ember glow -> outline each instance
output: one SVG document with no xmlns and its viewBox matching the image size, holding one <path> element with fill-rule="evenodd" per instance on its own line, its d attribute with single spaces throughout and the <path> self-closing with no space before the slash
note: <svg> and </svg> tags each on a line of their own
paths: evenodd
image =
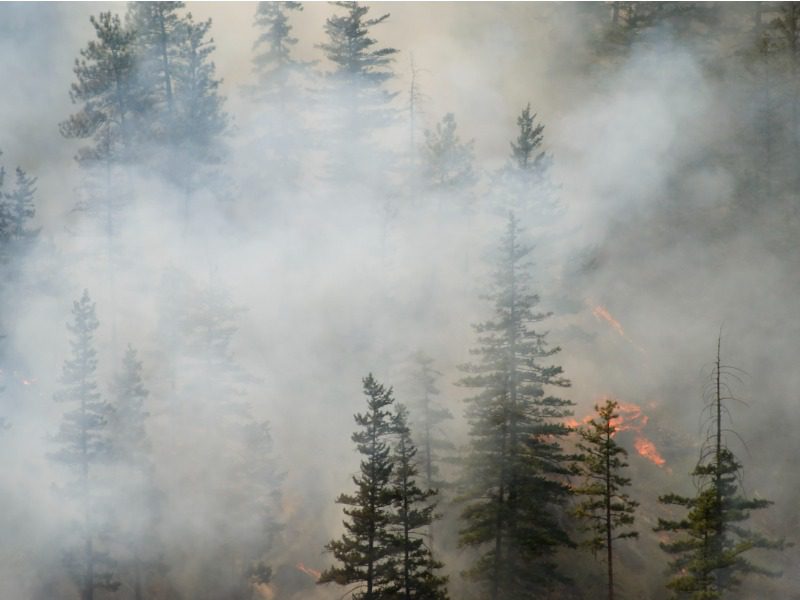
<svg viewBox="0 0 800 600">
<path fill-rule="evenodd" d="M 297 569 L 313 578 L 316 582 L 321 577 L 321 572 L 306 566 L 301 561 L 295 565 Z"/>
</svg>

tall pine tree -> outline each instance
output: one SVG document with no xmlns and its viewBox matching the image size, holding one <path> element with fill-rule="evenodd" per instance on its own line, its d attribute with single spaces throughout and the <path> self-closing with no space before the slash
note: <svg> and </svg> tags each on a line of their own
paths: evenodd
<svg viewBox="0 0 800 600">
<path fill-rule="evenodd" d="M 621 475 L 621 470 L 628 466 L 625 460 L 628 452 L 614 441 L 619 417 L 617 412 L 618 402 L 608 398 L 603 406 L 595 406 L 596 417 L 590 420 L 587 425 L 579 429 L 580 441 L 577 448 L 581 451 L 580 461 L 576 466 L 577 473 L 585 479 L 584 484 L 575 488 L 574 493 L 585 498 L 576 507 L 574 515 L 582 521 L 584 528 L 590 536 L 584 544 L 595 553 L 605 551 L 607 564 L 607 588 L 608 600 L 613 600 L 615 591 L 614 578 L 614 540 L 638 537 L 638 533 L 629 529 L 634 524 L 634 515 L 638 502 L 632 500 L 624 490 L 630 483 L 630 479 Z"/>
<path fill-rule="evenodd" d="M 387 600 L 394 597 L 397 586 L 393 556 L 396 552 L 395 539 L 391 528 L 393 520 L 392 508 L 396 497 L 392 479 L 391 439 L 397 430 L 391 407 L 394 402 L 392 390 L 380 385 L 370 373 L 363 381 L 363 389 L 367 399 L 367 412 L 355 414 L 355 420 L 359 428 L 351 437 L 362 457 L 359 474 L 353 478 L 356 488 L 355 494 L 341 494 L 336 502 L 345 506 L 344 511 L 347 518 L 344 522 L 345 532 L 339 540 L 332 540 L 326 547 L 338 563 L 323 572 L 319 580 L 320 584 L 334 582 L 343 586 L 350 586 L 353 600 Z"/>
<path fill-rule="evenodd" d="M 408 423 L 408 411 L 403 405 L 397 405 L 396 420 L 397 439 L 394 448 L 392 481 L 395 491 L 395 513 L 392 520 L 395 538 L 396 555 L 393 560 L 395 574 L 396 598 L 403 600 L 421 599 L 432 600 L 447 600 L 446 579 L 436 573 L 444 565 L 433 558 L 432 552 L 425 540 L 434 517 L 435 504 L 431 500 L 437 494 L 435 489 L 421 489 L 418 484 L 417 450 L 413 442 Z"/>
<path fill-rule="evenodd" d="M 531 248 L 524 245 L 516 218 L 511 213 L 501 245 L 489 298 L 494 301 L 494 318 L 476 326 L 479 346 L 472 351 L 478 360 L 463 367 L 467 374 L 459 383 L 477 391 L 468 399 L 466 415 L 470 426 L 470 438 L 464 476 L 466 506 L 462 513 L 461 545 L 476 549 L 478 559 L 467 574 L 482 586 L 490 600 L 515 600 L 538 597 L 561 579 L 551 559 L 558 548 L 572 544 L 561 522 L 563 505 L 571 493 L 565 479 L 569 471 L 560 441 L 570 430 L 562 420 L 569 415 L 572 402 L 549 394 L 547 389 L 569 386 L 560 367 L 546 363 L 560 349 L 548 346 L 545 333 L 533 329 L 549 315 L 534 311 L 540 299 L 531 291 L 528 257 Z"/>
<path fill-rule="evenodd" d="M 109 424 L 112 408 L 100 395 L 96 382 L 97 359 L 94 343 L 94 335 L 99 325 L 95 313 L 95 306 L 89 295 L 85 290 L 80 299 L 73 304 L 73 323 L 68 325 L 72 338 L 71 342 L 72 358 L 65 360 L 61 381 L 63 387 L 55 396 L 55 400 L 68 406 L 54 440 L 60 448 L 52 456 L 75 474 L 70 486 L 70 493 L 76 499 L 79 509 L 81 549 L 67 554 L 67 564 L 80 590 L 81 600 L 93 600 L 97 589 L 116 589 L 118 585 L 109 569 L 112 564 L 107 554 L 97 551 L 97 540 L 101 525 L 96 495 L 95 468 L 110 461 L 112 451 Z"/>
</svg>

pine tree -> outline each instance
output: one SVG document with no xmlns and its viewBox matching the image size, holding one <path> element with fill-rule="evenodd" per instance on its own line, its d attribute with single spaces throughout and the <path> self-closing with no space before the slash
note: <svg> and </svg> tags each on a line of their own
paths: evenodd
<svg viewBox="0 0 800 600">
<path fill-rule="evenodd" d="M 254 68 L 258 77 L 258 83 L 254 92 L 259 99 L 277 107 L 282 114 L 288 110 L 287 104 L 297 92 L 292 83 L 292 76 L 307 67 L 309 63 L 298 60 L 292 54 L 292 49 L 299 41 L 291 35 L 292 27 L 289 23 L 289 13 L 303 11 L 302 3 L 291 1 L 281 2 L 259 2 L 254 21 L 254 25 L 260 32 L 253 49 L 261 51 L 253 59 Z"/>
<path fill-rule="evenodd" d="M 143 367 L 135 349 L 129 345 L 124 356 L 121 369 L 114 378 L 112 389 L 113 406 L 114 410 L 111 425 L 113 436 L 113 450 L 119 470 L 118 489 L 120 504 L 125 506 L 125 511 L 117 516 L 128 556 L 121 563 L 121 572 L 131 577 L 134 600 L 143 600 L 147 583 L 165 570 L 158 533 L 161 494 L 156 486 L 150 445 L 145 425 L 149 416 L 144 404 L 149 394 L 144 385 L 142 374 Z"/>
<path fill-rule="evenodd" d="M 392 484 L 395 490 L 393 524 L 396 554 L 393 560 L 396 598 L 404 600 L 424 598 L 428 600 L 447 600 L 446 578 L 435 574 L 444 565 L 433 558 L 432 552 L 425 542 L 425 537 L 434 518 L 435 505 L 431 501 L 437 492 L 433 489 L 420 489 L 416 481 L 418 474 L 416 454 L 417 450 L 413 442 L 408 424 L 408 411 L 403 405 L 396 405 L 396 422 L 397 440 L 394 447 Z"/>
<path fill-rule="evenodd" d="M 257 53 L 252 61 L 258 82 L 250 90 L 260 109 L 257 124 L 261 126 L 266 125 L 264 133 L 266 146 L 258 149 L 267 151 L 267 161 L 271 158 L 276 161 L 275 168 L 268 169 L 271 179 L 280 179 L 283 184 L 294 184 L 298 179 L 301 166 L 300 153 L 303 149 L 299 140 L 305 138 L 301 105 L 304 100 L 304 79 L 308 77 L 312 63 L 299 60 L 293 55 L 292 50 L 299 40 L 291 34 L 290 13 L 303 11 L 301 2 L 259 2 L 254 23 L 259 32 L 254 48 Z"/>
<path fill-rule="evenodd" d="M 721 362 L 721 337 L 718 341 L 716 359 L 712 375 L 711 397 L 705 408 L 709 416 L 709 427 L 700 460 L 692 473 L 698 487 L 697 495 L 689 497 L 671 493 L 658 497 L 661 503 L 687 509 L 686 517 L 678 520 L 659 519 L 656 530 L 674 534 L 673 540 L 660 544 L 663 550 L 674 557 L 669 564 L 669 571 L 673 576 L 666 586 L 675 593 L 675 599 L 707 600 L 720 599 L 740 585 L 743 576 L 750 574 L 777 576 L 781 574 L 753 563 L 746 557 L 746 553 L 755 548 L 778 550 L 784 547 L 784 540 L 773 540 L 742 526 L 750 517 L 751 511 L 767 508 L 773 502 L 757 498 L 747 498 L 741 495 L 740 488 L 742 466 L 727 445 L 725 433 L 732 430 L 725 427 L 724 416 L 730 414 L 725 402 L 733 399 L 725 379 L 736 371 Z"/>
<path fill-rule="evenodd" d="M 457 125 L 453 113 L 447 113 L 433 130 L 425 130 L 425 143 L 423 149 L 423 178 L 427 188 L 435 193 L 444 194 L 465 194 L 477 180 L 473 165 L 474 159 L 474 139 L 463 143 L 457 134 Z"/>
<path fill-rule="evenodd" d="M 367 397 L 367 412 L 355 414 L 355 420 L 360 429 L 351 436 L 361 457 L 360 474 L 353 478 L 356 488 L 355 493 L 339 495 L 337 503 L 344 505 L 345 520 L 344 525 L 346 531 L 339 540 L 332 540 L 326 547 L 339 564 L 324 571 L 318 582 L 322 584 L 332 582 L 345 586 L 355 586 L 350 589 L 353 600 L 382 600 L 392 598 L 397 585 L 392 558 L 395 552 L 393 535 L 390 529 L 393 518 L 392 509 L 395 497 L 392 481 L 391 437 L 396 433 L 396 423 L 390 410 L 394 400 L 392 390 L 384 387 L 371 374 L 362 380 L 364 393 Z"/>
<path fill-rule="evenodd" d="M 9 269 L 14 258 L 19 256 L 29 249 L 37 237 L 40 230 L 32 227 L 31 222 L 36 215 L 35 200 L 37 178 L 30 176 L 18 166 L 15 171 L 14 187 L 8 191 L 4 191 L 5 170 L 0 166 L 0 263 Z M 14 268 L 6 272 L 6 279 L 12 279 L 17 274 Z"/>
<path fill-rule="evenodd" d="M 356 181 L 371 171 L 362 163 L 379 160 L 375 148 L 371 146 L 370 136 L 375 131 L 390 124 L 395 115 L 389 105 L 397 93 L 385 90 L 385 84 L 394 77 L 390 66 L 398 50 L 391 48 L 375 48 L 377 41 L 370 36 L 370 29 L 385 22 L 389 17 L 388 13 L 376 18 L 367 18 L 369 6 L 356 2 L 333 2 L 335 6 L 345 10 L 346 14 L 330 16 L 325 22 L 325 31 L 328 41 L 317 46 L 333 64 L 334 70 L 327 75 L 331 85 L 329 105 L 335 115 L 335 124 L 329 137 L 334 144 L 330 151 L 335 158 L 332 171 L 335 177 L 346 182 Z M 372 164 L 373 170 L 381 165 Z"/>
<path fill-rule="evenodd" d="M 463 366 L 467 374 L 459 383 L 476 391 L 476 395 L 468 399 L 466 415 L 470 426 L 470 441 L 466 462 L 464 499 L 466 506 L 462 513 L 461 545 L 476 548 L 480 556 L 468 574 L 483 586 L 491 600 L 515 600 L 540 597 L 543 591 L 562 579 L 551 560 L 558 548 L 573 545 L 561 524 L 562 506 L 571 493 L 565 479 L 569 471 L 560 441 L 571 430 L 562 422 L 570 413 L 571 402 L 548 394 L 545 388 L 569 386 L 559 366 L 544 364 L 560 350 L 548 346 L 546 335 L 533 328 L 549 314 L 533 312 L 540 299 L 530 289 L 529 265 L 525 259 L 531 250 L 522 243 L 517 220 L 512 214 L 502 241 L 490 298 L 494 301 L 494 318 L 476 326 L 480 346 L 472 351 L 478 358 L 477 362 Z"/>
<path fill-rule="evenodd" d="M 628 452 L 614 441 L 619 416 L 616 411 L 619 405 L 615 400 L 607 399 L 603 406 L 595 406 L 596 417 L 589 421 L 588 425 L 579 429 L 580 441 L 577 448 L 581 451 L 580 461 L 576 466 L 577 473 L 585 478 L 585 484 L 575 488 L 574 493 L 586 498 L 577 505 L 574 515 L 584 522 L 585 529 L 591 536 L 584 544 L 595 553 L 606 551 L 608 600 L 614 600 L 613 544 L 615 540 L 638 537 L 638 533 L 628 528 L 634 524 L 634 514 L 638 503 L 630 498 L 623 490 L 630 485 L 630 479 L 622 476 L 621 471 L 629 465 L 624 461 Z"/>
<path fill-rule="evenodd" d="M 542 149 L 544 125 L 536 120 L 537 115 L 531 112 L 531 107 L 529 102 L 517 118 L 518 134 L 515 140 L 510 143 L 511 155 L 508 162 L 494 177 L 492 187 L 495 197 L 495 203 L 500 212 L 506 213 L 510 210 L 521 216 L 523 221 L 533 221 L 532 216 L 539 218 L 554 209 L 556 205 L 554 187 L 550 179 L 550 171 L 553 158 Z"/>
<path fill-rule="evenodd" d="M 108 570 L 112 563 L 107 555 L 98 551 L 96 547 L 99 525 L 96 513 L 95 480 L 93 476 L 95 467 L 108 462 L 111 457 L 111 442 L 109 434 L 109 420 L 112 413 L 111 406 L 101 398 L 96 381 L 97 359 L 94 347 L 94 334 L 99 325 L 95 313 L 95 305 L 91 301 L 87 290 L 79 300 L 74 302 L 72 311 L 74 322 L 67 327 L 73 337 L 71 347 L 73 356 L 65 361 L 61 381 L 63 387 L 54 399 L 69 406 L 54 440 L 60 447 L 51 457 L 69 468 L 76 474 L 70 490 L 76 499 L 82 514 L 80 528 L 83 550 L 68 555 L 68 564 L 80 589 L 81 600 L 93 600 L 96 589 L 116 590 L 119 585 Z"/>
<path fill-rule="evenodd" d="M 221 162 L 224 156 L 223 137 L 229 127 L 229 118 L 223 109 L 224 99 L 218 90 L 222 81 L 216 77 L 216 68 L 211 56 L 215 48 L 214 41 L 209 34 L 212 24 L 211 19 L 196 23 L 189 12 L 183 19 L 179 29 L 180 35 L 176 51 L 177 65 L 174 80 L 174 91 L 178 121 L 173 145 L 180 149 L 178 156 L 181 161 L 173 166 L 177 181 L 186 194 L 187 203 L 184 208 L 184 218 L 188 218 L 188 200 L 191 193 L 206 183 L 210 168 Z"/>
<path fill-rule="evenodd" d="M 93 140 L 93 145 L 82 148 L 76 158 L 80 163 L 89 165 L 130 160 L 134 158 L 134 142 L 139 129 L 139 117 L 149 106 L 149 99 L 145 91 L 137 83 L 137 66 L 135 44 L 135 33 L 123 25 L 119 17 L 109 12 L 104 12 L 90 18 L 97 39 L 91 41 L 80 53 L 81 58 L 75 61 L 74 71 L 77 81 L 71 85 L 70 96 L 73 102 L 82 104 L 81 109 L 59 125 L 64 137 Z"/>
<path fill-rule="evenodd" d="M 183 33 L 184 23 L 178 12 L 186 6 L 181 1 L 166 1 L 152 2 L 143 2 L 129 2 L 126 17 L 126 27 L 135 34 L 135 46 L 137 57 L 137 75 L 139 85 L 151 91 L 153 104 L 150 111 L 151 134 L 153 141 L 164 143 L 174 136 L 177 116 L 174 89 L 178 59 L 178 46 Z"/>
</svg>

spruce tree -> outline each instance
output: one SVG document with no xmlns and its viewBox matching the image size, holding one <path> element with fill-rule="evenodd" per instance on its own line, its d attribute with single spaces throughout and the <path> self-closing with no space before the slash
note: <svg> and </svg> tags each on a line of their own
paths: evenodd
<svg viewBox="0 0 800 600">
<path fill-rule="evenodd" d="M 434 518 L 435 504 L 431 501 L 437 492 L 433 489 L 420 489 L 417 483 L 417 453 L 408 424 L 408 411 L 403 405 L 397 405 L 395 418 L 397 439 L 394 446 L 392 483 L 395 491 L 394 498 L 395 512 L 392 519 L 392 527 L 394 531 L 396 554 L 392 560 L 395 573 L 396 598 L 404 600 L 420 599 L 433 600 L 447 600 L 446 578 L 436 574 L 444 565 L 433 558 L 432 552 L 425 539 Z"/>
<path fill-rule="evenodd" d="M 289 21 L 290 13 L 303 11 L 302 3 L 290 1 L 280 2 L 259 2 L 254 21 L 255 27 L 260 31 L 254 46 L 257 53 L 253 60 L 254 69 L 258 78 L 257 86 L 253 91 L 259 99 L 277 107 L 282 114 L 288 110 L 287 104 L 298 91 L 292 84 L 292 76 L 309 64 L 295 58 L 292 53 L 292 48 L 298 43 L 298 39 L 292 36 L 291 32 L 293 28 Z"/>
<path fill-rule="evenodd" d="M 326 42 L 318 45 L 334 68 L 326 75 L 330 85 L 328 106 L 333 116 L 333 125 L 328 137 L 333 146 L 328 150 L 334 161 L 330 171 L 334 178 L 348 184 L 359 181 L 380 168 L 381 155 L 374 146 L 371 137 L 375 131 L 390 124 L 395 116 L 390 104 L 396 94 L 385 89 L 385 84 L 394 77 L 390 66 L 398 50 L 386 47 L 378 48 L 376 39 L 370 37 L 370 30 L 389 19 L 388 13 L 376 18 L 367 18 L 370 7 L 358 2 L 333 2 L 334 6 L 344 10 L 346 14 L 330 16 L 325 23 Z"/>
<path fill-rule="evenodd" d="M 345 506 L 345 532 L 340 539 L 329 542 L 326 547 L 338 564 L 322 572 L 318 584 L 333 582 L 343 586 L 353 586 L 349 590 L 355 600 L 387 600 L 394 597 L 397 586 L 393 557 L 396 552 L 394 535 L 391 530 L 396 493 L 392 481 L 391 440 L 397 430 L 391 407 L 394 402 L 392 390 L 383 386 L 370 374 L 363 381 L 363 391 L 367 398 L 367 412 L 355 414 L 355 420 L 359 428 L 351 437 L 361 457 L 360 473 L 352 479 L 356 486 L 355 493 L 339 495 L 336 502 Z"/>
<path fill-rule="evenodd" d="M 507 163 L 494 177 L 492 188 L 495 198 L 495 206 L 502 212 L 514 211 L 524 221 L 533 221 L 534 212 L 536 217 L 551 211 L 555 207 L 554 188 L 550 180 L 551 156 L 546 153 L 542 146 L 544 138 L 544 125 L 537 121 L 537 115 L 531 112 L 531 107 L 529 102 L 517 118 L 518 133 L 516 139 L 510 142 L 511 154 Z"/>
<path fill-rule="evenodd" d="M 623 490 L 630 485 L 630 479 L 620 474 L 628 465 L 625 461 L 628 452 L 614 441 L 619 416 L 616 411 L 619 405 L 615 400 L 607 399 L 603 406 L 595 406 L 596 417 L 578 431 L 581 439 L 577 446 L 581 453 L 580 462 L 576 464 L 576 472 L 585 478 L 584 484 L 575 488 L 573 493 L 586 498 L 577 505 L 574 514 L 583 524 L 590 537 L 584 544 L 594 553 L 605 551 L 607 564 L 607 591 L 609 600 L 614 598 L 614 540 L 638 537 L 638 533 L 629 529 L 634 524 L 634 514 L 638 503 L 630 498 Z"/>
<path fill-rule="evenodd" d="M 303 88 L 313 63 L 299 60 L 293 54 L 293 49 L 299 40 L 292 36 L 291 13 L 297 13 L 303 10 L 301 2 L 259 2 L 254 22 L 259 34 L 254 46 L 256 53 L 252 61 L 258 82 L 249 89 L 259 108 L 257 126 L 264 128 L 263 135 L 260 160 L 275 161 L 274 168 L 267 169 L 270 177 L 288 185 L 296 183 L 299 177 L 301 165 L 300 154 L 303 149 L 301 140 L 307 140 L 304 130 L 302 108 L 307 90 Z"/>
<path fill-rule="evenodd" d="M 534 311 L 540 299 L 531 291 L 528 256 L 531 249 L 523 244 L 517 219 L 511 214 L 501 246 L 489 299 L 494 301 L 494 318 L 476 326 L 479 346 L 472 351 L 478 360 L 463 367 L 467 374 L 459 383 L 476 391 L 467 401 L 470 441 L 465 462 L 461 544 L 475 549 L 479 557 L 468 573 L 486 592 L 491 600 L 514 600 L 536 598 L 563 578 L 557 573 L 551 557 L 560 547 L 573 545 L 562 525 L 563 505 L 571 493 L 566 481 L 569 470 L 560 440 L 571 431 L 562 420 L 571 414 L 572 402 L 549 394 L 549 388 L 567 387 L 570 383 L 563 377 L 561 367 L 547 363 L 561 349 L 547 345 L 547 334 L 534 328 L 549 315 Z"/>
<path fill-rule="evenodd" d="M 109 569 L 113 563 L 106 554 L 98 551 L 97 542 L 101 525 L 97 508 L 95 468 L 110 461 L 112 453 L 109 426 L 112 408 L 100 395 L 96 381 L 97 359 L 94 343 L 94 335 L 99 325 L 95 313 L 95 305 L 90 298 L 87 290 L 73 304 L 73 323 L 68 325 L 72 338 L 71 342 L 72 358 L 65 360 L 61 380 L 62 388 L 55 396 L 56 401 L 68 406 L 54 440 L 60 448 L 52 455 L 53 459 L 69 468 L 75 474 L 69 489 L 71 496 L 75 498 L 81 515 L 80 524 L 81 550 L 67 554 L 67 565 L 76 580 L 82 600 L 93 600 L 96 589 L 116 589 L 118 585 Z"/>
<path fill-rule="evenodd" d="M 727 403 L 734 399 L 725 379 L 736 373 L 735 369 L 721 362 L 721 337 L 718 341 L 709 400 L 703 411 L 708 414 L 709 424 L 700 460 L 692 472 L 698 490 L 695 496 L 690 497 L 672 493 L 658 497 L 661 503 L 687 510 L 686 516 L 678 520 L 660 518 L 655 530 L 673 534 L 672 541 L 661 543 L 661 548 L 672 557 L 668 569 L 672 577 L 666 586 L 674 592 L 674 599 L 710 600 L 723 598 L 739 586 L 744 576 L 752 573 L 777 577 L 780 573 L 754 563 L 745 555 L 755 548 L 778 550 L 784 547 L 784 540 L 772 540 L 743 526 L 753 511 L 766 508 L 773 503 L 765 499 L 744 497 L 740 491 L 742 466 L 727 445 L 726 434 L 731 432 L 724 422 L 726 415 L 730 415 Z"/>
</svg>

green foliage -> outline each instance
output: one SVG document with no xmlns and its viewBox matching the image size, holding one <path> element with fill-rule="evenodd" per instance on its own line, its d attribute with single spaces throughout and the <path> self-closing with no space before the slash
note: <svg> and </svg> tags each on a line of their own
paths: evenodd
<svg viewBox="0 0 800 600">
<path fill-rule="evenodd" d="M 660 544 L 663 550 L 674 557 L 669 564 L 669 571 L 673 576 L 666 586 L 675 592 L 675 599 L 711 600 L 720 598 L 740 585 L 743 576 L 750 574 L 777 576 L 781 574 L 752 563 L 746 556 L 747 552 L 756 548 L 777 550 L 785 546 L 784 540 L 772 540 L 742 526 L 750 517 L 751 511 L 767 508 L 773 503 L 764 499 L 746 498 L 740 494 L 741 465 L 724 442 L 723 414 L 729 414 L 724 401 L 732 399 L 722 378 L 731 372 L 720 360 L 720 343 L 713 373 L 713 395 L 706 408 L 710 417 L 709 432 L 701 459 L 692 473 L 699 489 L 693 498 L 671 493 L 659 497 L 660 503 L 679 507 L 687 511 L 685 518 L 673 520 L 659 518 L 656 530 L 673 534 L 673 540 Z"/>
<path fill-rule="evenodd" d="M 521 112 L 517 119 L 518 135 L 510 144 L 512 152 L 509 162 L 494 176 L 492 187 L 495 205 L 503 212 L 513 211 L 520 216 L 523 222 L 531 221 L 534 214 L 539 217 L 556 209 L 555 189 L 550 179 L 550 169 L 552 165 L 552 158 L 542 149 L 544 125 L 536 121 L 537 114 L 531 112 L 530 102 Z"/>
<path fill-rule="evenodd" d="M 140 118 L 151 103 L 146 90 L 137 85 L 137 62 L 134 32 L 124 27 L 119 17 L 109 12 L 103 12 L 89 19 L 95 30 L 96 39 L 89 42 L 80 52 L 81 58 L 75 61 L 74 71 L 77 81 L 71 85 L 70 96 L 74 104 L 81 104 L 81 109 L 60 124 L 60 131 L 65 137 L 91 140 L 93 145 L 82 148 L 77 157 L 78 161 L 85 164 L 133 159 L 133 141 L 140 130 Z"/>
<path fill-rule="evenodd" d="M 361 428 L 351 436 L 361 457 L 360 474 L 352 478 L 356 488 L 355 494 L 341 494 L 335 502 L 345 506 L 344 511 L 347 518 L 344 522 L 345 532 L 339 540 L 333 540 L 325 547 L 340 564 L 323 571 L 318 583 L 334 582 L 340 585 L 355 585 L 351 590 L 354 600 L 380 600 L 392 598 L 397 585 L 394 559 L 396 539 L 391 529 L 394 520 L 392 508 L 396 500 L 396 493 L 392 481 L 391 437 L 396 433 L 396 424 L 390 408 L 394 401 L 392 390 L 384 387 L 370 374 L 363 381 L 364 393 L 367 397 L 367 412 L 355 414 L 355 422 Z"/>
<path fill-rule="evenodd" d="M 370 28 L 385 22 L 390 17 L 388 13 L 376 18 L 367 18 L 370 7 L 358 2 L 333 2 L 334 5 L 346 11 L 344 15 L 333 15 L 326 20 L 325 29 L 328 41 L 317 46 L 334 65 L 334 70 L 328 75 L 333 87 L 332 101 L 344 111 L 341 126 L 346 136 L 359 140 L 366 136 L 373 128 L 387 125 L 391 120 L 392 114 L 387 105 L 397 95 L 384 89 L 384 84 L 394 76 L 390 66 L 398 50 L 391 48 L 374 48 L 378 41 L 369 36 Z"/>
<path fill-rule="evenodd" d="M 254 69 L 258 76 L 258 84 L 257 93 L 261 99 L 276 98 L 282 104 L 286 99 L 291 74 L 308 64 L 293 58 L 292 49 L 299 40 L 291 35 L 292 27 L 289 23 L 289 12 L 301 12 L 304 8 L 300 2 L 286 1 L 284 2 L 259 2 L 255 17 L 254 24 L 260 32 L 253 48 L 260 51 L 253 59 Z"/>
<path fill-rule="evenodd" d="M 396 553 L 392 560 L 397 598 L 407 600 L 422 598 L 433 600 L 447 600 L 446 578 L 435 574 L 444 565 L 433 558 L 432 552 L 425 542 L 425 537 L 434 518 L 435 504 L 430 500 L 437 494 L 435 489 L 421 490 L 416 481 L 418 474 L 416 451 L 408 424 L 408 411 L 403 405 L 397 405 L 396 422 L 397 440 L 394 447 L 392 483 L 394 487 L 394 501 L 395 513 L 391 521 L 394 538 L 393 545 Z"/>
<path fill-rule="evenodd" d="M 638 503 L 630 498 L 623 490 L 630 485 L 630 479 L 622 476 L 621 471 L 628 466 L 626 459 L 627 451 L 616 443 L 614 437 L 617 432 L 616 422 L 620 416 L 616 413 L 619 404 L 608 398 L 603 406 L 595 406 L 596 417 L 590 420 L 588 425 L 579 429 L 580 442 L 576 445 L 581 453 L 576 464 L 576 473 L 584 477 L 584 484 L 574 488 L 574 494 L 586 498 L 577 504 L 574 514 L 583 524 L 584 529 L 590 537 L 582 543 L 594 553 L 606 551 L 609 600 L 613 600 L 614 594 L 613 563 L 613 540 L 638 537 L 638 533 L 627 528 L 634 524 L 634 514 Z"/>
<path fill-rule="evenodd" d="M 533 311 L 540 300 L 530 289 L 527 256 L 531 250 L 521 242 L 518 224 L 512 213 L 500 249 L 493 288 L 488 297 L 495 303 L 495 318 L 477 325 L 479 347 L 473 351 L 479 361 L 463 366 L 467 374 L 459 383 L 478 392 L 468 400 L 466 415 L 470 425 L 470 444 L 466 460 L 463 520 L 460 544 L 477 549 L 480 557 L 467 574 L 483 586 L 492 600 L 535 598 L 562 579 L 551 559 L 558 548 L 573 545 L 562 525 L 563 506 L 571 492 L 565 480 L 569 471 L 560 440 L 571 431 L 562 421 L 571 414 L 572 402 L 548 394 L 545 388 L 569 386 L 559 366 L 543 364 L 560 350 L 548 346 L 546 335 L 533 328 L 549 315 Z"/>
</svg>

